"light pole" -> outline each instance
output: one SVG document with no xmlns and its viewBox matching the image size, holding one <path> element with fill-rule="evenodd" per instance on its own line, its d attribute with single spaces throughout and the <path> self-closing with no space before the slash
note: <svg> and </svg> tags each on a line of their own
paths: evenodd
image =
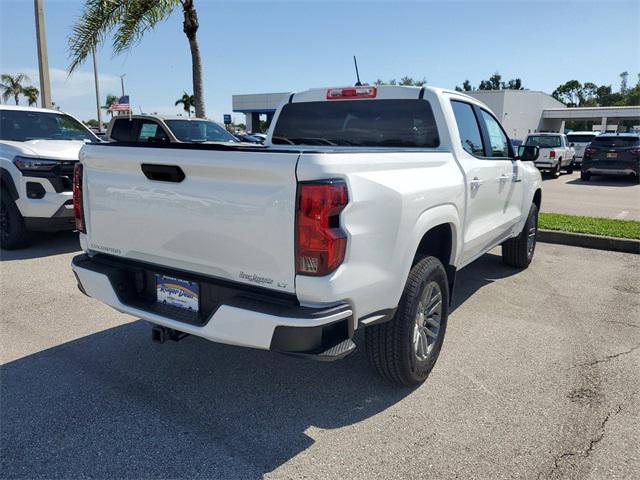
<svg viewBox="0 0 640 480">
<path fill-rule="evenodd" d="M 124 83 L 124 78 L 126 75 L 127 74 L 123 74 L 121 75 L 120 76 L 121 82 L 121 86 L 122 96 L 126 95 L 125 94 Z"/>
<path fill-rule="evenodd" d="M 103 126 L 101 109 L 100 102 L 99 82 L 98 75 L 95 47 L 93 47 L 92 50 L 93 61 L 94 75 L 95 88 L 96 100 L 97 116 L 98 124 L 98 131 L 102 133 L 102 128 Z"/>
<path fill-rule="evenodd" d="M 43 108 L 52 108 L 51 93 L 47 52 L 45 28 L 43 5 L 43 0 L 34 0 L 35 20 L 36 27 L 37 45 L 40 85 L 40 92 L 41 104 Z"/>
</svg>

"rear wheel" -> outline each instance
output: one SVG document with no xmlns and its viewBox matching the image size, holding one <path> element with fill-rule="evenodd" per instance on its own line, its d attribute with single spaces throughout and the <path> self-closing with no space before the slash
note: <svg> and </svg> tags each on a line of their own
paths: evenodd
<svg viewBox="0 0 640 480">
<path fill-rule="evenodd" d="M 25 227 L 24 220 L 17 207 L 14 200 L 11 198 L 6 189 L 1 192 L 0 215 L 0 247 L 7 250 L 18 249 L 27 246 L 29 240 L 28 233 Z"/>
<path fill-rule="evenodd" d="M 409 386 L 420 384 L 425 381 L 436 363 L 444 338 L 447 323 L 449 292 L 446 272 L 442 264 L 437 258 L 428 256 L 422 259 L 412 268 L 394 318 L 388 322 L 366 328 L 365 333 L 367 355 L 372 366 L 381 376 L 398 384 Z"/>
<path fill-rule="evenodd" d="M 556 178 L 560 177 L 561 173 L 561 163 L 562 159 L 560 158 L 557 163 L 556 167 L 555 168 L 552 172 L 552 176 L 555 178 Z"/>
<path fill-rule="evenodd" d="M 585 182 L 590 180 L 591 176 L 591 174 L 587 172 L 582 171 L 581 174 L 580 179 L 581 177 L 581 181 L 585 181 Z"/>
<path fill-rule="evenodd" d="M 566 170 L 568 174 L 572 174 L 574 172 L 575 158 L 575 156 L 568 165 Z"/>
<path fill-rule="evenodd" d="M 509 265 L 520 268 L 527 268 L 531 262 L 534 254 L 537 240 L 538 212 L 536 204 L 532 204 L 527 220 L 521 233 L 516 237 L 508 240 L 502 244 L 502 257 L 504 262 Z"/>
</svg>

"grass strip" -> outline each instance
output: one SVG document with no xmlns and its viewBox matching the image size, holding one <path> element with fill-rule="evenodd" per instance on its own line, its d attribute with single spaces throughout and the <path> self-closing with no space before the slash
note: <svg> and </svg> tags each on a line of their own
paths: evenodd
<svg viewBox="0 0 640 480">
<path fill-rule="evenodd" d="M 622 220 L 606 218 L 569 215 L 565 214 L 540 212 L 539 217 L 539 228 L 543 229 L 606 236 L 621 238 L 636 239 L 640 239 L 640 221 L 630 220 Z"/>
</svg>

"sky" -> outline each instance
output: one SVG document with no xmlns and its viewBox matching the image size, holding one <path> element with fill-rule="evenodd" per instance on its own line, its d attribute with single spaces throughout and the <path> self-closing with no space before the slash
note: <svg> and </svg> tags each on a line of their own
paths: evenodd
<svg viewBox="0 0 640 480">
<path fill-rule="evenodd" d="M 209 117 L 221 122 L 223 113 L 231 113 L 232 94 L 298 91 L 316 87 L 349 85 L 355 82 L 352 55 L 357 55 L 362 82 L 406 76 L 427 80 L 428 85 L 451 88 L 468 79 L 475 85 L 498 70 L 505 80 L 519 76 L 526 88 L 550 93 L 561 83 L 574 79 L 619 87 L 621 71 L 630 72 L 630 83 L 635 83 L 640 69 L 640 0 L 560 1 L 533 0 L 487 1 L 321 1 L 291 0 L 287 1 L 195 0 L 200 26 L 198 35 L 203 61 L 206 110 Z M 171 114 L 183 111 L 173 103 L 186 91 L 191 92 L 191 61 L 187 39 L 182 30 L 181 10 L 177 10 L 169 19 L 147 34 L 130 52 L 115 57 L 112 53 L 110 38 L 98 51 L 97 57 L 102 103 L 107 93 L 120 94 L 120 75 L 125 74 L 125 87 L 135 111 Z M 89 61 L 68 77 L 68 38 L 73 24 L 82 12 L 82 0 L 44 0 L 48 49 L 53 101 L 62 109 L 84 120 L 97 117 L 92 66 Z M 0 0 L 0 73 L 28 73 L 33 85 L 39 88 L 33 0 Z M 243 114 L 233 114 L 234 121 L 243 122 Z"/>
</svg>

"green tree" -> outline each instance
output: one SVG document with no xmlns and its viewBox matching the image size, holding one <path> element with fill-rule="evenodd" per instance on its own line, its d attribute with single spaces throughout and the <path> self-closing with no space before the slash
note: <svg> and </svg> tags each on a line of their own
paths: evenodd
<svg viewBox="0 0 640 480">
<path fill-rule="evenodd" d="M 32 86 L 28 86 L 23 88 L 23 94 L 27 100 L 29 106 L 37 105 L 37 101 L 39 96 L 39 91 L 36 87 Z"/>
<path fill-rule="evenodd" d="M 378 86 L 383 85 L 389 85 L 393 86 L 397 85 L 406 86 L 424 86 L 427 82 L 426 78 L 418 79 L 414 79 L 408 76 L 405 76 L 400 79 L 399 83 L 395 78 L 387 81 L 380 79 L 378 79 L 373 83 Z"/>
<path fill-rule="evenodd" d="M 183 105 L 183 109 L 187 112 L 189 117 L 190 117 L 191 113 L 191 110 L 195 104 L 195 100 L 194 95 L 190 95 L 185 91 L 180 99 L 179 99 L 175 102 L 175 106 L 177 106 L 181 104 Z"/>
<path fill-rule="evenodd" d="M 620 91 L 623 95 L 627 93 L 628 89 L 628 78 L 629 74 L 626 70 L 619 75 L 621 79 L 620 87 Z"/>
<path fill-rule="evenodd" d="M 29 77 L 23 73 L 19 73 L 15 75 L 5 74 L 0 75 L 0 89 L 2 89 L 2 97 L 4 102 L 6 103 L 10 97 L 13 97 L 17 106 L 19 103 L 19 95 L 24 94 L 23 82 L 30 81 Z"/>
<path fill-rule="evenodd" d="M 197 36 L 199 24 L 193 0 L 86 0 L 83 13 L 73 26 L 69 41 L 70 61 L 69 72 L 71 73 L 85 61 L 94 48 L 102 44 L 109 33 L 114 32 L 113 48 L 115 55 L 129 50 L 141 40 L 145 33 L 155 28 L 157 24 L 167 19 L 177 8 L 181 7 L 183 16 L 183 31 L 187 37 L 191 53 L 193 90 L 196 101 L 195 105 L 196 117 L 205 118 L 205 113 L 201 56 Z"/>
<path fill-rule="evenodd" d="M 582 90 L 582 84 L 576 80 L 571 80 L 556 88 L 552 94 L 553 97 L 571 107 L 578 107 L 583 95 Z"/>
<path fill-rule="evenodd" d="M 107 94 L 105 102 L 105 106 L 104 106 L 100 108 L 106 109 L 108 110 L 110 106 L 114 103 L 118 101 L 118 97 L 115 95 L 111 94 Z M 113 112 L 108 112 L 112 117 L 113 117 Z"/>
<path fill-rule="evenodd" d="M 91 119 L 84 122 L 83 122 L 86 126 L 91 127 L 97 128 L 99 125 L 98 121 L 95 119 Z"/>
</svg>

